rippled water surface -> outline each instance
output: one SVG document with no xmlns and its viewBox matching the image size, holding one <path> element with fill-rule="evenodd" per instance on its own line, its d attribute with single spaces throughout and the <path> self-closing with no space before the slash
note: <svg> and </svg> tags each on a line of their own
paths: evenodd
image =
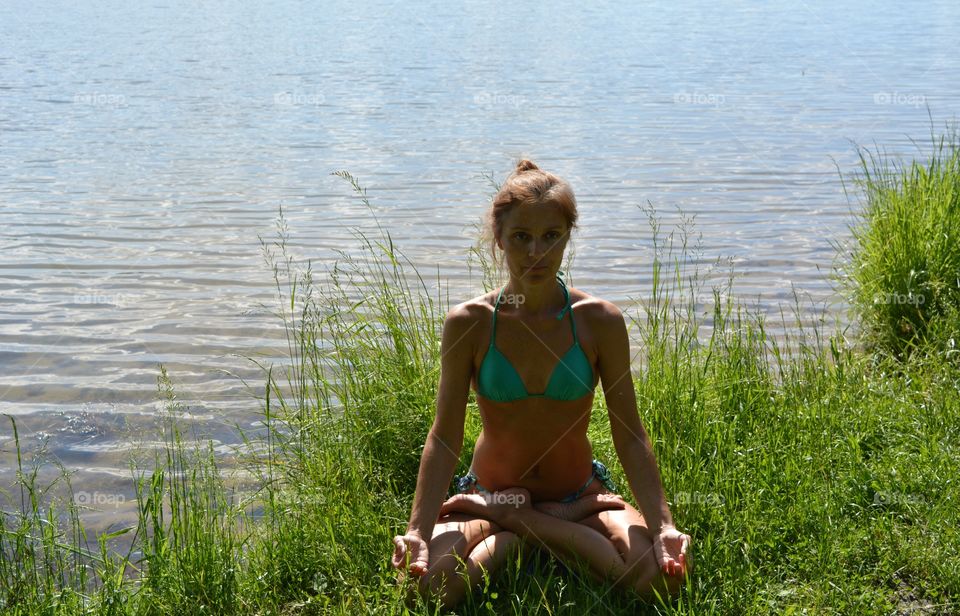
<svg viewBox="0 0 960 616">
<path fill-rule="evenodd" d="M 735 288 L 774 314 L 794 288 L 838 312 L 828 278 L 836 241 L 846 238 L 849 207 L 839 176 L 856 170 L 854 142 L 910 157 L 928 148 L 932 120 L 937 130 L 960 109 L 960 56 L 955 51 L 960 4 L 942 0 L 905 7 L 901 3 L 769 2 L 750 7 L 723 3 L 604 8 L 578 3 L 432 3 L 417 10 L 402 2 L 318 4 L 281 1 L 259 5 L 238 2 L 70 3 L 4 2 L 0 11 L 0 411 L 15 416 L 25 448 L 43 442 L 73 472 L 77 490 L 131 496 L 125 459 L 135 440 L 156 441 L 157 367 L 164 364 L 196 423 L 225 455 L 238 440 L 232 423 L 252 428 L 260 406 L 242 381 L 263 383 L 250 357 L 279 358 L 285 350 L 272 281 L 258 238 L 272 238 L 280 204 L 290 225 L 294 253 L 322 270 L 339 250 L 358 247 L 350 228 L 376 229 L 371 213 L 333 171 L 347 169 L 365 186 L 377 217 L 422 272 L 441 275 L 458 301 L 483 291 L 466 260 L 491 190 L 487 174 L 501 180 L 520 155 L 571 181 L 582 211 L 573 272 L 574 285 L 628 307 L 649 290 L 651 241 L 643 206 L 650 203 L 671 222 L 679 209 L 695 217 L 705 261 L 730 256 L 739 275 Z M 11 423 L 2 417 L 0 481 L 9 486 L 13 468 Z M 89 502 L 112 516 L 130 509 L 96 495 Z"/>
</svg>

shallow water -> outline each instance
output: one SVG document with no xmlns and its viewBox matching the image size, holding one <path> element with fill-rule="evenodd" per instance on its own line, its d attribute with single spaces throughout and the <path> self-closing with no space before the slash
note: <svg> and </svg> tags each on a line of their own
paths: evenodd
<svg viewBox="0 0 960 616">
<path fill-rule="evenodd" d="M 467 256 L 492 189 L 485 173 L 502 180 L 517 157 L 526 156 L 573 183 L 581 211 L 573 284 L 632 310 L 650 289 L 651 239 L 642 206 L 651 202 L 670 224 L 680 210 L 696 217 L 704 267 L 720 256 L 734 260 L 738 291 L 774 316 L 798 289 L 812 314 L 843 315 L 828 280 L 836 242 L 846 238 L 850 207 L 839 178 L 856 170 L 854 142 L 909 156 L 928 149 L 931 111 L 936 131 L 958 112 L 960 63 L 954 48 L 960 5 L 941 0 L 905 10 L 899 3 L 772 2 L 750 7 L 720 3 L 603 8 L 572 3 L 504 8 L 492 3 L 434 4 L 415 13 L 399 1 L 325 7 L 287 1 L 261 6 L 232 2 L 187 3 L 175 0 L 147 5 L 7 2 L 0 6 L 0 247 L 0 411 L 16 416 L 23 446 L 32 450 L 46 438 L 49 451 L 74 473 L 74 490 L 132 495 L 118 486 L 137 438 L 156 441 L 158 364 L 165 364 L 196 425 L 226 455 L 238 441 L 233 425 L 255 428 L 260 407 L 240 378 L 258 390 L 263 378 L 248 357 L 281 359 L 285 347 L 273 283 L 257 237 L 272 239 L 279 205 L 290 223 L 293 252 L 323 270 L 341 249 L 358 249 L 350 228 L 376 231 L 372 214 L 333 171 L 346 168 L 367 188 L 376 216 L 430 281 L 438 272 L 458 301 L 483 291 Z M 12 482 L 12 426 L 1 418 L 0 484 Z M 107 507 L 104 520 L 130 515 Z"/>
</svg>

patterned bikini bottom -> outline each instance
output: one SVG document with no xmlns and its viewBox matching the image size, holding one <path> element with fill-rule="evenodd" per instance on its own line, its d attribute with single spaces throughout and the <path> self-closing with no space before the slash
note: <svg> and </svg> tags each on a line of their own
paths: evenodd
<svg viewBox="0 0 960 616">
<path fill-rule="evenodd" d="M 612 480 L 611 474 L 608 468 L 601 462 L 595 459 L 592 462 L 592 475 L 581 488 L 567 496 L 559 500 L 559 502 L 566 503 L 576 501 L 593 481 L 595 479 L 599 480 L 607 489 L 613 492 L 617 491 L 616 487 Z M 491 491 L 485 488 L 478 483 L 476 475 L 470 470 L 465 475 L 454 478 L 454 486 L 457 493 L 466 493 L 473 489 L 481 493 L 489 494 Z"/>
</svg>

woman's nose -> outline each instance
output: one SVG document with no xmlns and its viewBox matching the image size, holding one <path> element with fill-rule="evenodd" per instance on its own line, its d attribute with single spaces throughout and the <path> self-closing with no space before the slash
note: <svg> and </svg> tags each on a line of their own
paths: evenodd
<svg viewBox="0 0 960 616">
<path fill-rule="evenodd" d="M 543 255 L 549 247 L 547 245 L 547 241 L 535 239 L 530 242 L 530 250 L 529 255 L 538 257 Z"/>
</svg>

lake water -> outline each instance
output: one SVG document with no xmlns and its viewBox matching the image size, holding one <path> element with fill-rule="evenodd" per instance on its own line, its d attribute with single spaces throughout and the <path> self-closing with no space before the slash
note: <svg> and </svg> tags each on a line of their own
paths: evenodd
<svg viewBox="0 0 960 616">
<path fill-rule="evenodd" d="M 921 3 L 768 2 L 752 6 L 714 2 L 604 7 L 575 3 L 424 3 L 415 11 L 406 2 L 332 3 L 272 2 L 33 3 L 14 0 L 0 6 L 0 411 L 15 416 L 25 450 L 48 438 L 48 450 L 73 472 L 73 485 L 110 522 L 130 515 L 132 494 L 126 462 L 136 436 L 156 442 L 158 364 L 165 364 L 195 424 L 226 455 L 239 440 L 232 426 L 255 427 L 259 405 L 240 377 L 257 387 L 263 380 L 248 357 L 280 358 L 285 350 L 271 275 L 257 237 L 272 238 L 279 205 L 290 223 L 292 251 L 322 271 L 341 249 L 357 249 L 350 228 L 375 231 L 373 217 L 335 170 L 347 169 L 365 188 L 378 218 L 421 271 L 449 282 L 451 298 L 464 299 L 483 291 L 476 271 L 467 268 L 468 252 L 491 193 L 488 173 L 500 181 L 522 155 L 572 182 L 580 206 L 581 229 L 575 239 L 574 285 L 630 308 L 649 291 L 652 245 L 643 207 L 649 202 L 671 222 L 680 210 L 695 217 L 706 263 L 724 256 L 735 262 L 738 292 L 774 315 L 796 289 L 830 314 L 842 314 L 828 279 L 836 242 L 846 237 L 850 205 L 839 177 L 857 170 L 854 142 L 909 156 L 926 151 L 932 126 L 938 133 L 960 108 L 960 55 L 956 51 L 960 4 L 944 0 Z M 10 486 L 13 466 L 11 423 L 0 417 L 0 485 Z"/>
</svg>

